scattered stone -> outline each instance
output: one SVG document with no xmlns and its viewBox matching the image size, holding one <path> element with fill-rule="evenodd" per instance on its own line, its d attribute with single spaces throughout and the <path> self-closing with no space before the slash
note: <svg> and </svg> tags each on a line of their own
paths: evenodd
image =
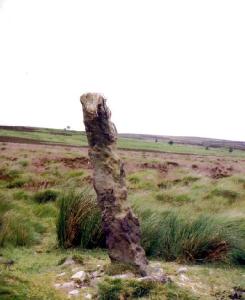
<svg viewBox="0 0 245 300">
<path fill-rule="evenodd" d="M 65 275 L 67 273 L 63 272 L 61 273 L 56 275 L 56 277 L 61 277 Z"/>
<path fill-rule="evenodd" d="M 79 295 L 80 291 L 77 289 L 75 289 L 71 291 L 68 293 L 70 296 L 75 296 Z"/>
<path fill-rule="evenodd" d="M 62 265 L 63 266 L 69 266 L 75 264 L 75 261 L 71 258 L 73 257 L 68 257 L 68 259 L 67 257 Z"/>
<path fill-rule="evenodd" d="M 150 281 L 162 283 L 171 282 L 172 280 L 168 277 L 166 275 L 163 270 L 161 266 L 161 264 L 157 263 L 158 264 L 154 264 L 148 265 L 146 270 L 147 276 L 142 277 L 138 278 L 137 279 L 137 280 L 142 281 Z"/>
<path fill-rule="evenodd" d="M 87 294 L 83 297 L 86 299 L 92 299 L 92 295 L 88 293 L 89 294 Z"/>
<path fill-rule="evenodd" d="M 156 282 L 163 283 L 163 284 L 167 282 L 169 282 L 169 280 L 165 275 L 161 276 L 153 275 L 149 275 L 151 276 L 147 276 L 136 279 L 139 281 L 147 281 Z"/>
<path fill-rule="evenodd" d="M 181 267 L 177 270 L 177 274 L 180 274 L 178 275 L 182 274 L 187 273 L 188 270 L 187 267 Z"/>
<path fill-rule="evenodd" d="M 245 289 L 239 288 L 240 287 L 235 287 L 232 292 L 230 296 L 228 297 L 231 299 L 244 299 L 245 297 Z"/>
<path fill-rule="evenodd" d="M 179 277 L 182 282 L 186 282 L 190 280 L 189 279 L 187 276 L 182 273 L 181 273 Z"/>
<path fill-rule="evenodd" d="M 95 271 L 91 273 L 91 278 L 95 278 L 100 277 L 102 276 L 102 272 L 96 271 Z"/>
<path fill-rule="evenodd" d="M 60 283 L 56 283 L 55 285 L 54 283 L 54 286 L 56 289 L 61 287 L 61 284 Z"/>
<path fill-rule="evenodd" d="M 104 272 L 104 266 L 99 264 L 97 266 L 99 272 Z"/>
<path fill-rule="evenodd" d="M 68 282 L 66 282 L 61 285 L 60 287 L 66 289 L 76 288 L 75 287 L 75 283 L 72 281 Z"/>
<path fill-rule="evenodd" d="M 70 278 L 72 279 L 80 282 L 84 282 L 85 281 L 87 276 L 85 272 L 84 271 L 80 271 L 76 273 Z"/>
<path fill-rule="evenodd" d="M 111 276 L 111 278 L 116 279 L 130 279 L 135 277 L 136 276 L 132 273 L 124 273 L 126 274 L 122 274 Z"/>
<path fill-rule="evenodd" d="M 152 275 L 157 276 L 164 275 L 163 269 L 162 268 L 160 264 L 158 263 L 156 264 L 152 265 L 154 264 L 148 266 L 147 269 L 147 273 L 148 275 Z"/>
</svg>

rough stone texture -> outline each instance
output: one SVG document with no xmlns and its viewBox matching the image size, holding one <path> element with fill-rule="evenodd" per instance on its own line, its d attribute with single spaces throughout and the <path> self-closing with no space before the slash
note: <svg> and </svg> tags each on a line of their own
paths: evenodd
<svg viewBox="0 0 245 300">
<path fill-rule="evenodd" d="M 86 279 L 87 275 L 84 271 L 80 271 L 76 273 L 71 277 L 71 279 L 78 280 L 80 282 L 84 282 Z"/>
<path fill-rule="evenodd" d="M 127 190 L 125 182 L 125 174 L 123 164 L 116 152 L 117 131 L 114 124 L 110 121 L 111 113 L 106 104 L 105 98 L 98 94 L 89 94 L 82 95 L 80 99 L 83 107 L 84 122 L 89 145 L 89 155 L 94 169 L 93 182 L 94 187 L 97 194 L 97 200 L 102 212 L 102 217 L 103 227 L 106 237 L 106 241 L 110 258 L 112 262 L 116 262 L 132 264 L 138 268 L 142 275 L 146 275 L 146 271 L 148 263 L 143 249 L 140 245 L 140 229 L 139 222 L 128 205 L 127 202 Z"/>
</svg>

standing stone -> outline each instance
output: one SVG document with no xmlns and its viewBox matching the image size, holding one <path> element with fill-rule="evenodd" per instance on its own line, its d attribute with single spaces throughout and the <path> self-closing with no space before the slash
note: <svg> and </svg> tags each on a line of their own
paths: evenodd
<svg viewBox="0 0 245 300">
<path fill-rule="evenodd" d="M 97 194 L 97 200 L 102 212 L 102 217 L 103 229 L 106 236 L 106 242 L 110 258 L 112 262 L 116 262 L 134 265 L 139 270 L 142 275 L 146 275 L 146 271 L 148 262 L 143 249 L 140 244 L 140 228 L 138 219 L 133 213 L 127 202 L 127 190 L 125 180 L 125 173 L 123 164 L 116 151 L 117 132 L 115 126 L 110 119 L 111 113 L 106 104 L 106 100 L 103 96 L 93 93 L 89 93 L 81 96 L 80 100 L 83 108 L 84 121 L 89 147 L 89 155 L 94 169 L 93 182 L 94 188 Z"/>
</svg>

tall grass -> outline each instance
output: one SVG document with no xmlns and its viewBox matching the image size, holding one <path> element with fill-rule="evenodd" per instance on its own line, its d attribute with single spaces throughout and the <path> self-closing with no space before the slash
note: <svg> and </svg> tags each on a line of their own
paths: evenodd
<svg viewBox="0 0 245 300">
<path fill-rule="evenodd" d="M 174 211 L 170 211 L 162 213 L 156 213 L 149 211 L 145 211 L 140 214 L 142 235 L 142 244 L 145 250 L 148 255 L 161 257 L 167 260 L 177 260 L 195 262 L 209 262 L 218 261 L 231 262 L 241 264 L 245 264 L 244 256 L 245 254 L 245 220 L 227 220 L 213 216 L 207 215 L 202 215 L 193 219 L 186 215 L 182 215 Z"/>
<path fill-rule="evenodd" d="M 192 218 L 188 215 L 172 210 L 161 213 L 148 210 L 142 211 L 136 208 L 136 212 L 140 219 L 142 234 L 142 244 L 148 256 L 159 257 L 169 261 L 177 260 L 182 261 L 203 263 L 208 262 L 221 261 L 229 263 L 245 264 L 245 220 L 240 220 L 226 219 L 210 215 L 203 215 Z M 81 246 L 85 248 L 98 247 L 104 244 L 104 238 L 101 227 L 101 217 L 94 198 L 86 189 L 80 194 L 72 193 L 64 194 L 61 200 L 60 211 L 57 224 L 57 232 L 59 245 L 63 247 Z"/>
<path fill-rule="evenodd" d="M 55 201 L 58 196 L 58 192 L 56 191 L 47 189 L 47 190 L 37 192 L 33 197 L 34 201 L 38 202 L 39 203 L 46 203 L 51 201 Z"/>
<path fill-rule="evenodd" d="M 42 233 L 44 229 L 40 224 L 36 224 L 27 218 L 13 210 L 9 210 L 3 215 L 0 230 L 0 246 L 12 245 L 15 246 L 29 246 L 36 242 L 38 242 L 39 238 L 39 233 Z"/>
<path fill-rule="evenodd" d="M 60 247 L 66 248 L 80 246 L 86 248 L 91 248 L 104 245 L 104 239 L 102 231 L 101 222 L 101 215 L 96 203 L 95 196 L 88 189 L 84 189 L 80 193 L 72 191 L 61 195 L 60 199 L 60 208 L 56 225 L 58 242 Z"/>
</svg>

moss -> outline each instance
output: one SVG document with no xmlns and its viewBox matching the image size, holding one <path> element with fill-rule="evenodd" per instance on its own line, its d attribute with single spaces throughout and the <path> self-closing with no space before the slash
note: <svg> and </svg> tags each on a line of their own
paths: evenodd
<svg viewBox="0 0 245 300">
<path fill-rule="evenodd" d="M 226 189 L 215 189 L 211 192 L 211 196 L 218 196 L 223 197 L 230 200 L 234 200 L 238 198 L 239 197 L 239 193 L 238 192 Z"/>
<path fill-rule="evenodd" d="M 51 190 L 44 190 L 46 191 L 42 191 L 37 193 L 33 196 L 34 201 L 36 201 L 38 203 L 47 203 L 45 202 L 55 201 L 57 198 L 59 193 L 57 191 Z"/>
<path fill-rule="evenodd" d="M 12 189 L 15 188 L 19 188 L 24 187 L 22 186 L 26 183 L 26 179 L 20 178 L 16 178 L 18 179 L 15 179 L 10 182 L 6 185 L 6 188 Z"/>
<path fill-rule="evenodd" d="M 111 263 L 105 267 L 105 274 L 109 275 L 111 276 L 129 272 L 132 273 L 137 274 L 137 271 L 135 267 L 129 264 L 117 263 Z"/>
<path fill-rule="evenodd" d="M 150 299 L 173 300 L 198 300 L 195 296 L 186 290 L 182 288 L 177 287 L 176 285 L 171 283 L 163 285 L 159 283 L 151 281 L 141 281 L 133 279 L 128 280 L 105 278 L 98 286 L 99 300 L 109 300 L 132 299 L 137 299 L 141 298 L 146 297 Z"/>
</svg>

